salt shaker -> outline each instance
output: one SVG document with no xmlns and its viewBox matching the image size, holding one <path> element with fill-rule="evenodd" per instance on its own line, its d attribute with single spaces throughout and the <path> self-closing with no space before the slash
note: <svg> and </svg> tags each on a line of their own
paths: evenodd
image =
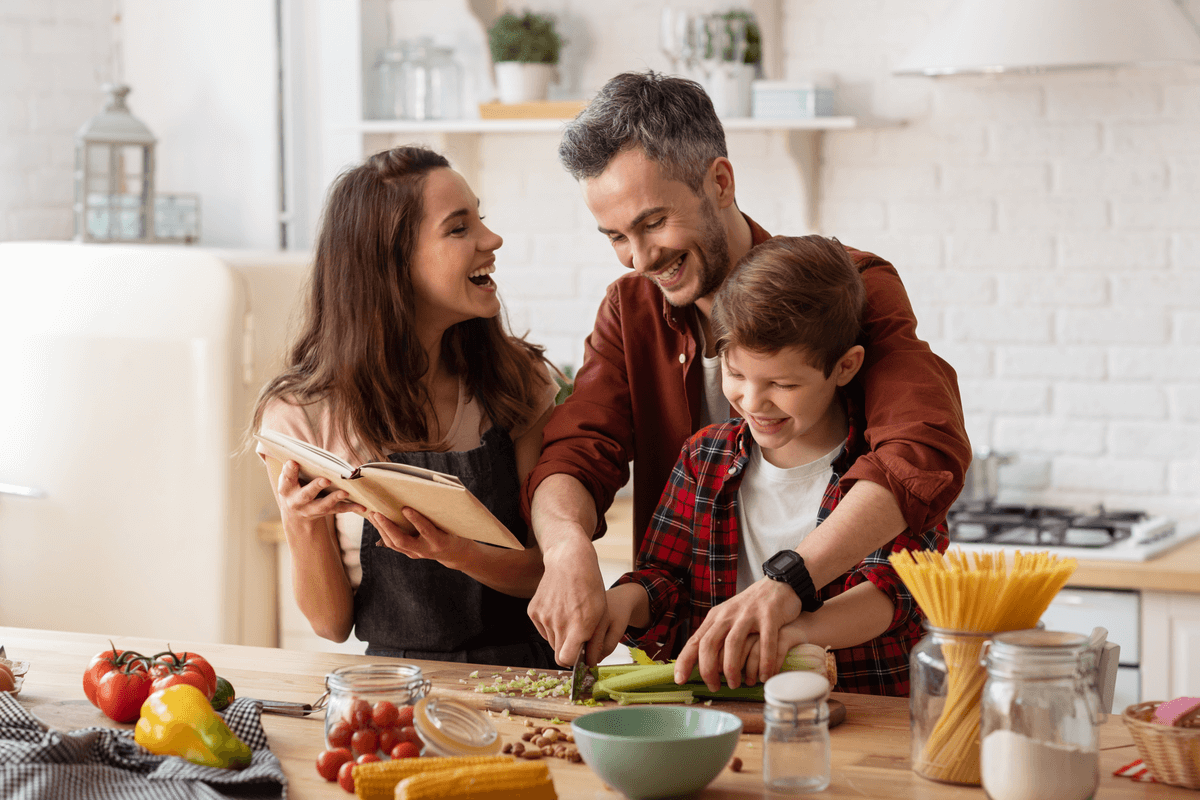
<svg viewBox="0 0 1200 800">
<path fill-rule="evenodd" d="M 1105 717 L 1097 681 L 1099 651 L 1081 634 L 1030 629 L 997 634 L 986 646 L 983 660 L 988 670 L 982 698 L 981 739 L 980 753 L 982 785 L 990 800 L 1037 800 L 1050 797 L 1060 800 L 1085 800 L 1093 795 L 1099 783 L 1098 727 Z"/>
<path fill-rule="evenodd" d="M 775 675 L 765 683 L 763 777 L 765 785 L 773 791 L 803 793 L 822 791 L 828 786 L 830 779 L 831 751 L 829 729 L 829 713 L 827 700 L 831 685 L 825 677 L 809 671 L 791 671 Z"/>
</svg>

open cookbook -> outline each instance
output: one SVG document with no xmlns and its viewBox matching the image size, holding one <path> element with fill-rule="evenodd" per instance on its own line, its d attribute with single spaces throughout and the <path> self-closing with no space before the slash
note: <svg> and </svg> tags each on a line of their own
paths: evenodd
<svg viewBox="0 0 1200 800">
<path fill-rule="evenodd" d="M 299 463 L 301 484 L 323 476 L 331 482 L 330 491 L 341 489 L 348 493 L 349 499 L 400 524 L 406 524 L 400 509 L 407 507 L 415 509 L 446 532 L 477 541 L 513 549 L 524 549 L 519 541 L 456 476 L 417 467 L 389 462 L 370 462 L 356 468 L 328 451 L 275 431 L 263 430 L 254 436 L 268 456 L 267 463 L 272 485 L 276 485 L 284 462 L 291 460 Z"/>
</svg>

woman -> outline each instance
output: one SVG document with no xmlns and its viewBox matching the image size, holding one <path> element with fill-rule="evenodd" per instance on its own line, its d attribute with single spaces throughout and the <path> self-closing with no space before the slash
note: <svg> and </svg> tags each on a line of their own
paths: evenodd
<svg viewBox="0 0 1200 800">
<path fill-rule="evenodd" d="M 402 147 L 376 154 L 341 176 L 331 190 L 316 247 L 306 317 L 283 373 L 265 387 L 254 412 L 252 430 L 272 429 L 328 449 L 353 464 L 385 459 L 454 474 L 528 547 L 522 551 L 492 547 L 442 531 L 413 509 L 404 509 L 405 520 L 389 520 L 347 500 L 342 490 L 319 496 L 329 485 L 323 478 L 301 486 L 296 462 L 287 462 L 273 486 L 291 553 L 296 601 L 318 635 L 343 642 L 353 629 L 372 655 L 552 668 L 554 655 L 527 616 L 526 608 L 542 574 L 541 554 L 519 515 L 519 485 L 538 458 L 543 427 L 553 407 L 556 385 L 541 349 L 507 333 L 500 319 L 501 305 L 491 275 L 502 239 L 483 224 L 474 193 L 443 156 L 423 148 Z"/>
</svg>

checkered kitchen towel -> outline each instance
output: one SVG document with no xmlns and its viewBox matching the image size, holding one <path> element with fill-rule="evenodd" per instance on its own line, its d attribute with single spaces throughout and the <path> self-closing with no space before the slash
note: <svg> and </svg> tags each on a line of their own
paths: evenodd
<svg viewBox="0 0 1200 800">
<path fill-rule="evenodd" d="M 19 800 L 199 800 L 217 800 L 221 798 L 286 798 L 286 781 L 279 759 L 267 748 L 267 738 L 261 724 L 261 704 L 253 699 L 238 698 L 221 714 L 227 724 L 253 751 L 251 765 L 244 770 L 228 770 L 192 764 L 179 757 L 151 754 L 134 741 L 133 730 L 92 727 L 64 733 L 50 730 L 7 693 L 0 692 L 0 798 Z"/>
</svg>

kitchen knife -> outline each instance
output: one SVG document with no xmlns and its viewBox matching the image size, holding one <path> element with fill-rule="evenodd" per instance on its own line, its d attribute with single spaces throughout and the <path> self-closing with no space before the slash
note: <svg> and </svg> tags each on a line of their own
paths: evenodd
<svg viewBox="0 0 1200 800">
<path fill-rule="evenodd" d="M 586 663 L 586 642 L 580 648 L 579 653 L 572 669 L 571 682 L 571 688 L 569 698 L 572 703 L 582 700 L 590 699 L 592 694 L 592 688 L 598 677 L 598 670 L 594 668 L 589 668 Z"/>
</svg>

